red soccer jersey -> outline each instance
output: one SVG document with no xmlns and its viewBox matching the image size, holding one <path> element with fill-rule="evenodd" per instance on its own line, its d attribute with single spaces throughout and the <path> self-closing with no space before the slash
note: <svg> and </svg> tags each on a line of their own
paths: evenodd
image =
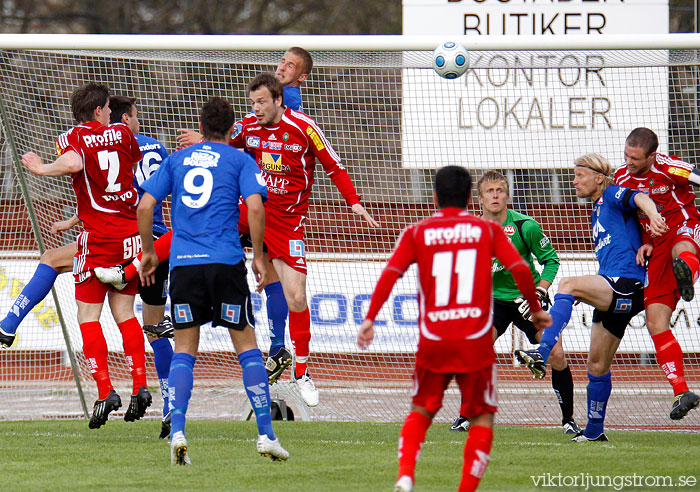
<svg viewBox="0 0 700 492">
<path fill-rule="evenodd" d="M 428 218 L 404 230 L 386 267 L 402 275 L 412 263 L 417 263 L 419 286 L 418 296 L 420 337 L 416 356 L 417 364 L 434 372 L 462 373 L 475 371 L 495 363 L 495 355 L 491 330 L 492 324 L 492 258 L 496 256 L 508 270 L 524 261 L 498 224 L 472 215 L 459 208 L 444 208 Z"/>
<path fill-rule="evenodd" d="M 687 220 L 700 220 L 700 215 L 694 203 L 695 195 L 688 178 L 695 166 L 680 160 L 675 156 L 668 156 L 657 153 L 655 162 L 647 173 L 641 176 L 634 175 L 629 172 L 626 165 L 621 166 L 615 173 L 615 183 L 622 186 L 644 192 L 654 201 L 658 210 L 670 228 L 675 227 Z M 648 217 L 640 213 L 638 218 L 648 237 L 650 230 Z"/>
<path fill-rule="evenodd" d="M 254 156 L 263 173 L 268 189 L 268 200 L 265 205 L 266 209 L 273 209 L 306 216 L 308 206 L 308 201 L 314 180 L 315 165 L 318 160 L 350 206 L 360 202 L 360 198 L 355 189 L 339 157 L 313 119 L 303 113 L 286 108 L 279 124 L 271 126 L 262 126 L 258 124 L 254 114 L 250 114 L 236 124 L 237 130 L 231 140 L 231 144 L 239 148 L 244 148 Z"/>
<path fill-rule="evenodd" d="M 136 208 L 139 200 L 134 184 L 133 165 L 143 159 L 137 141 L 127 126 L 121 123 L 104 126 L 95 121 L 74 127 L 58 137 L 56 144 L 58 155 L 72 150 L 79 154 L 83 161 L 83 170 L 72 175 L 71 180 L 77 199 L 77 215 L 82 221 L 86 230 L 95 237 L 126 238 L 138 233 L 136 217 Z"/>
</svg>

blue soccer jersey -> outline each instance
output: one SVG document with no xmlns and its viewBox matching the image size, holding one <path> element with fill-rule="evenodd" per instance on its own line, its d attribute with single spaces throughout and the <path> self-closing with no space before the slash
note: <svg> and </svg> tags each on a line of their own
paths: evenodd
<svg viewBox="0 0 700 492">
<path fill-rule="evenodd" d="M 299 86 L 283 86 L 283 101 L 285 106 L 293 110 L 303 112 L 302 102 L 300 90 Z"/>
<path fill-rule="evenodd" d="M 238 230 L 239 210 L 239 197 L 246 198 L 254 194 L 260 194 L 265 202 L 267 198 L 267 190 L 259 168 L 251 157 L 226 144 L 209 142 L 201 142 L 174 153 L 164 160 L 159 170 L 143 183 L 142 188 L 159 201 L 172 193 L 172 220 L 173 236 L 171 246 L 170 265 L 171 269 L 177 266 L 211 264 L 224 264 L 235 265 L 245 258 L 240 242 Z"/>
<path fill-rule="evenodd" d="M 163 160 L 167 158 L 169 154 L 165 148 L 158 140 L 138 133 L 135 137 L 144 158 L 137 164 L 134 174 L 134 184 L 140 197 L 144 194 L 141 185 L 159 168 Z M 153 227 L 154 233 L 159 236 L 166 233 L 168 230 L 163 220 L 162 203 L 159 201 L 154 210 Z"/>
<path fill-rule="evenodd" d="M 629 278 L 645 282 L 645 267 L 636 264 L 636 253 L 642 243 L 639 224 L 636 217 L 637 207 L 634 201 L 634 195 L 639 192 L 615 185 L 610 185 L 605 190 L 600 198 L 595 202 L 591 216 L 592 232 L 595 245 L 595 253 L 599 263 L 599 275 Z"/>
</svg>

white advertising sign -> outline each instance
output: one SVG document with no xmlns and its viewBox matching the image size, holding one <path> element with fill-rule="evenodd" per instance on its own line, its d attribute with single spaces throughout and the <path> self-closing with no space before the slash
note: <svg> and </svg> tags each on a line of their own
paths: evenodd
<svg viewBox="0 0 700 492">
<path fill-rule="evenodd" d="M 627 134 L 635 127 L 645 126 L 657 131 L 663 146 L 667 140 L 668 114 L 668 71 L 666 67 L 642 68 L 644 54 L 628 53 L 627 68 L 612 68 L 612 59 L 621 55 L 614 51 L 592 52 L 577 51 L 541 52 L 470 52 L 470 68 L 465 75 L 455 80 L 444 80 L 431 70 L 405 69 L 403 75 L 402 149 L 404 168 L 424 168 L 455 164 L 476 168 L 537 168 L 568 167 L 576 156 L 597 151 L 617 163 Z M 603 2 L 583 0 L 558 1 L 462 0 L 403 0 L 404 34 L 439 34 L 454 40 L 467 36 L 508 34 L 523 36 L 668 33 L 668 0 L 642 0 Z"/>
</svg>

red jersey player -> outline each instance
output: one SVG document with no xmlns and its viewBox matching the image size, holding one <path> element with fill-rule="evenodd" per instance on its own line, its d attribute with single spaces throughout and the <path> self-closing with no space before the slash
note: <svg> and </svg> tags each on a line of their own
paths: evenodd
<svg viewBox="0 0 700 492">
<path fill-rule="evenodd" d="M 89 83 L 77 89 L 71 96 L 71 106 L 74 117 L 80 124 L 62 136 L 58 146 L 62 153 L 53 163 L 45 165 L 37 154 L 30 152 L 21 157 L 23 164 L 34 174 L 49 176 L 71 175 L 71 180 L 77 199 L 77 215 L 83 222 L 85 230 L 77 238 L 78 249 L 74 259 L 75 292 L 78 309 L 78 317 L 86 360 L 98 387 L 98 395 L 89 424 L 89 428 L 98 428 L 107 422 L 109 412 L 121 407 L 121 400 L 111 384 L 107 363 L 108 348 L 99 321 L 102 305 L 107 294 L 112 313 L 122 335 L 124 350 L 132 374 L 133 392 L 124 420 L 131 421 L 140 419 L 151 404 L 151 397 L 147 388 L 143 334 L 133 311 L 134 296 L 137 291 L 137 281 L 133 280 L 119 293 L 110 285 L 99 282 L 92 272 L 95 267 L 112 265 L 130 260 L 140 251 L 141 246 L 136 219 L 137 192 L 134 187 L 133 165 L 142 159 L 138 143 L 127 126 L 121 123 L 110 124 L 109 91 L 103 84 Z"/>
<path fill-rule="evenodd" d="M 693 283 L 698 279 L 700 244 L 700 216 L 694 204 L 695 195 L 689 184 L 700 184 L 700 174 L 695 167 L 672 156 L 667 156 L 657 153 L 658 137 L 652 130 L 645 128 L 636 128 L 628 135 L 625 145 L 625 164 L 615 172 L 615 184 L 647 193 L 655 203 L 668 228 L 668 232 L 661 236 L 651 235 L 648 217 L 640 214 L 639 219 L 644 231 L 643 244 L 637 256 L 638 263 L 643 264 L 648 256 L 648 284 L 645 288 L 644 301 L 648 328 L 656 349 L 658 361 L 673 388 L 675 396 L 670 414 L 670 419 L 679 420 L 700 403 L 700 398 L 688 389 L 684 374 L 682 350 L 670 328 L 671 315 L 681 297 L 688 302 L 694 297 Z"/>
<path fill-rule="evenodd" d="M 496 257 L 513 276 L 519 289 L 533 310 L 533 323 L 539 331 L 552 322 L 551 318 L 541 307 L 529 267 L 502 230 L 500 225 L 469 214 L 466 210 L 471 194 L 471 178 L 466 169 L 458 166 L 447 166 L 438 171 L 435 178 L 434 201 L 440 210 L 432 216 L 405 229 L 377 283 L 366 318 L 359 330 L 357 343 L 360 348 L 367 348 L 374 338 L 374 320 L 396 282 L 413 263 L 417 263 L 419 284 L 418 303 L 420 307 L 418 321 L 420 334 L 414 376 L 412 410 L 405 420 L 399 441 L 399 477 L 394 490 L 400 492 L 412 492 L 416 461 L 432 419 L 441 407 L 444 392 L 453 377 L 458 383 L 464 404 L 462 408 L 471 423 L 464 453 L 464 465 L 459 492 L 476 490 L 488 462 L 493 436 L 493 418 L 497 409 L 495 356 L 492 331 L 492 258 Z"/>
<path fill-rule="evenodd" d="M 266 214 L 265 241 L 269 256 L 280 279 L 289 308 L 290 335 L 296 351 L 295 370 L 296 383 L 302 397 L 308 406 L 316 406 L 319 401 L 318 392 L 307 370 L 310 336 L 310 317 L 306 296 L 306 278 L 307 270 L 304 241 L 304 229 L 316 163 L 319 162 L 355 213 L 363 217 L 372 228 L 378 225 L 366 211 L 339 157 L 314 120 L 303 113 L 286 108 L 283 104 L 283 87 L 273 73 L 262 73 L 250 82 L 248 90 L 253 113 L 236 123 L 237 132 L 231 140 L 232 145 L 245 149 L 254 156 L 261 170 L 268 189 L 268 200 L 265 205 Z M 246 232 L 245 219 L 239 223 L 239 230 Z"/>
</svg>

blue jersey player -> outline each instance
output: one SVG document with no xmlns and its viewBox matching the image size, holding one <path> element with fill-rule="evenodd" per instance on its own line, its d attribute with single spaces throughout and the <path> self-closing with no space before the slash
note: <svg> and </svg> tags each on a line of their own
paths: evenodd
<svg viewBox="0 0 700 492">
<path fill-rule="evenodd" d="M 144 194 L 138 209 L 138 223 L 143 245 L 143 255 L 139 274 L 146 285 L 151 282 L 158 262 L 153 243 L 152 231 L 153 211 L 157 203 L 171 193 L 173 236 L 170 251 L 171 284 L 170 288 L 171 310 L 175 327 L 175 352 L 172 359 L 169 377 L 171 420 L 171 462 L 182 466 L 190 463 L 185 430 L 186 413 L 193 385 L 193 372 L 198 346 L 200 326 L 207 322 L 228 328 L 243 371 L 244 386 L 255 413 L 258 430 L 257 450 L 262 455 L 269 456 L 274 460 L 286 460 L 289 455 L 274 434 L 270 413 L 270 396 L 267 374 L 256 342 L 252 306 L 246 278 L 245 257 L 238 235 L 239 196 L 246 201 L 254 255 L 253 270 L 260 286 L 266 279 L 262 247 L 265 214 L 263 204 L 267 197 L 267 190 L 257 165 L 252 158 L 228 145 L 233 129 L 233 113 L 231 105 L 223 98 L 212 98 L 203 106 L 200 116 L 200 130 L 204 136 L 204 141 L 174 153 L 163 162 L 159 170 L 143 183 Z"/>
<path fill-rule="evenodd" d="M 266 362 L 266 367 L 270 384 L 276 382 L 285 370 L 292 362 L 292 355 L 285 346 L 285 336 L 286 322 L 289 312 L 288 306 L 283 291 L 281 283 L 274 268 L 270 268 L 268 272 L 268 283 L 264 287 L 271 342 L 268 358 Z M 275 72 L 275 76 L 283 86 L 283 101 L 286 106 L 296 111 L 303 111 L 300 87 L 307 79 L 313 68 L 313 60 L 309 52 L 300 47 L 291 47 L 283 55 L 279 62 Z M 193 144 L 201 140 L 201 135 L 191 130 L 180 129 L 178 139 L 179 145 L 183 146 Z M 247 238 L 243 235 L 244 246 L 248 247 Z"/>
<path fill-rule="evenodd" d="M 638 209 L 650 218 L 652 234 L 659 235 L 666 231 L 666 225 L 651 199 L 643 193 L 612 184 L 610 163 L 599 154 L 587 154 L 575 160 L 574 181 L 577 197 L 591 199 L 594 205 L 591 215 L 592 232 L 599 269 L 598 274 L 564 278 L 560 281 L 551 311 L 552 325 L 544 330 L 538 350 L 516 350 L 517 359 L 532 369 L 543 368 L 561 332 L 570 320 L 573 306 L 577 300 L 595 307 L 587 367 L 589 381 L 588 388 L 588 422 L 585 430 L 571 439 L 578 442 L 609 440 L 604 432 L 604 420 L 607 403 L 612 389 L 610 367 L 616 351 L 631 319 L 644 309 L 643 298 L 645 271 L 643 263 L 637 260 L 637 252 L 642 244 L 639 225 L 636 218 Z"/>
</svg>

